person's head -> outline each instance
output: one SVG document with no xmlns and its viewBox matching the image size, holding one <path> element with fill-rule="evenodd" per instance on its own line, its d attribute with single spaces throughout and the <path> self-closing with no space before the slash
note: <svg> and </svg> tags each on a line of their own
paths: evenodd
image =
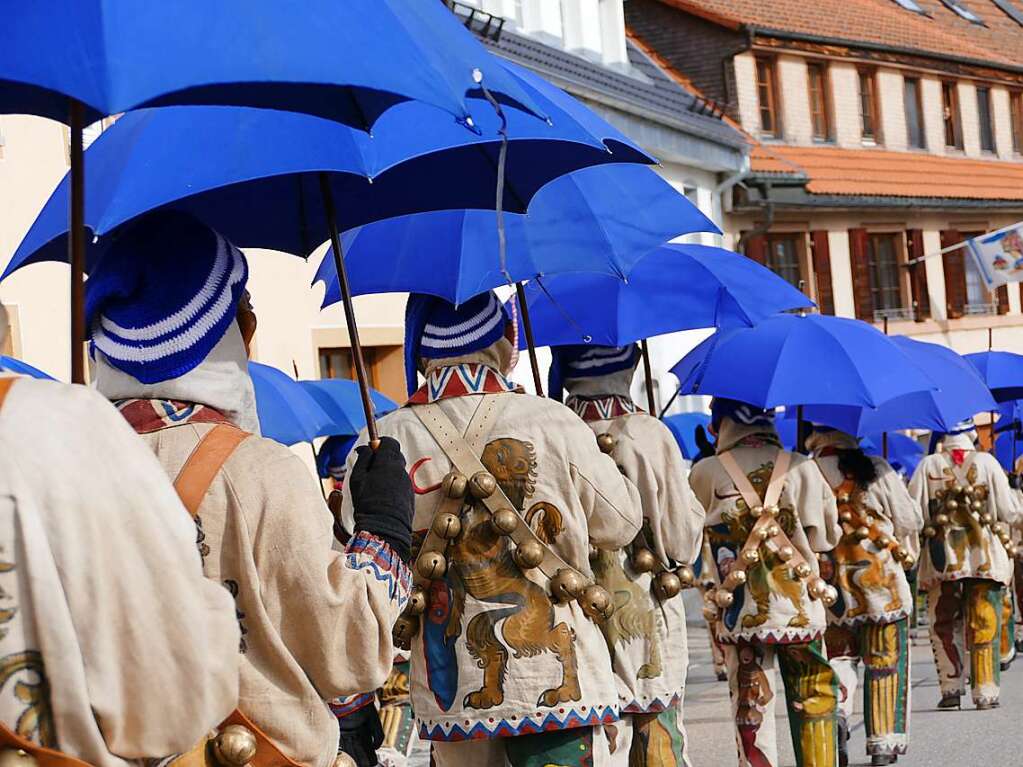
<svg viewBox="0 0 1023 767">
<path fill-rule="evenodd" d="M 711 403 L 711 419 L 710 432 L 716 436 L 720 433 L 721 426 L 727 420 L 743 426 L 760 426 L 773 428 L 774 422 L 774 410 L 767 410 L 754 405 L 737 400 L 721 397 L 714 397 Z"/>
<path fill-rule="evenodd" d="M 806 445 L 809 452 L 821 455 L 828 454 L 837 456 L 839 470 L 843 477 L 853 480 L 858 487 L 865 490 L 879 478 L 877 468 L 872 458 L 865 453 L 855 436 L 834 428 L 814 423 Z"/>
<path fill-rule="evenodd" d="M 93 268 L 86 283 L 86 318 L 93 350 L 100 352 L 109 364 L 142 383 L 151 384 L 183 376 L 201 364 L 226 335 L 237 327 L 247 350 L 257 325 L 245 289 L 249 271 L 244 254 L 217 232 L 185 213 L 157 212 L 137 220 L 115 238 Z"/>
<path fill-rule="evenodd" d="M 615 394 L 628 395 L 633 375 L 640 358 L 639 346 L 635 343 L 620 347 L 588 344 L 551 347 L 552 360 L 548 375 L 548 394 L 552 399 L 562 400 L 564 388 L 570 393 L 580 395 Z"/>
<path fill-rule="evenodd" d="M 414 293 L 410 294 L 406 305 L 405 328 L 405 354 L 406 380 L 409 396 L 417 390 L 417 372 L 426 373 L 431 366 L 471 361 L 483 362 L 497 368 L 503 373 L 510 372 L 514 348 L 513 343 L 515 328 L 508 310 L 492 291 L 487 291 L 456 306 L 444 299 L 429 295 Z"/>
</svg>

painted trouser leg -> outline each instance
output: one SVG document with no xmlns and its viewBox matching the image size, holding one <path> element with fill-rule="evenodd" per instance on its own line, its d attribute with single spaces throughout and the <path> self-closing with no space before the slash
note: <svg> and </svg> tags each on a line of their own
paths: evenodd
<svg viewBox="0 0 1023 767">
<path fill-rule="evenodd" d="M 708 624 L 708 637 L 711 650 L 713 668 L 716 676 L 720 678 L 727 675 L 727 671 L 724 652 L 721 643 L 717 641 L 713 627 Z"/>
<path fill-rule="evenodd" d="M 685 733 L 681 723 L 681 712 L 679 708 L 672 707 L 658 713 L 628 715 L 629 723 L 628 742 L 623 742 L 623 738 L 619 737 L 618 746 L 613 757 L 613 763 L 616 767 L 620 764 L 630 767 L 688 767 L 688 761 L 685 754 Z M 622 747 L 626 747 L 624 761 L 619 760 Z"/>
<path fill-rule="evenodd" d="M 964 667 L 963 660 L 964 652 L 962 643 L 963 623 L 963 588 L 961 582 L 948 581 L 938 583 L 929 588 L 927 595 L 931 647 L 935 662 L 940 689 L 942 697 L 963 695 L 965 691 L 963 679 Z"/>
<path fill-rule="evenodd" d="M 1015 658 L 1016 653 L 1015 642 L 1015 615 L 1014 593 L 1012 588 L 1003 588 L 1003 608 L 1001 618 L 1000 660 L 1003 667 L 1007 667 Z"/>
<path fill-rule="evenodd" d="M 584 727 L 515 737 L 464 741 L 455 743 L 435 742 L 432 748 L 432 762 L 435 767 L 545 767 L 552 764 L 561 767 L 610 767 L 610 757 L 607 740 L 601 728 Z"/>
<path fill-rule="evenodd" d="M 722 649 L 725 657 L 736 738 L 739 767 L 778 767 L 775 716 L 776 683 L 775 672 L 775 652 L 772 646 L 744 643 L 734 644 L 723 644 Z"/>
<path fill-rule="evenodd" d="M 839 750 L 847 757 L 847 745 L 849 730 L 849 723 L 854 711 L 855 694 L 858 684 L 858 668 L 860 660 L 860 644 L 859 633 L 855 627 L 832 625 L 827 628 L 825 635 L 825 643 L 830 663 L 835 672 L 841 686 L 838 705 L 839 713 Z"/>
<path fill-rule="evenodd" d="M 836 767 L 838 760 L 838 701 L 840 694 L 839 680 L 823 653 L 823 642 L 819 639 L 811 643 L 783 645 L 777 647 L 779 669 L 785 686 L 790 725 L 797 767 Z"/>
<path fill-rule="evenodd" d="M 999 661 L 1000 625 L 1003 606 L 1002 595 L 1002 585 L 994 581 L 970 579 L 963 584 L 966 594 L 966 644 L 970 651 L 970 679 L 973 702 L 978 705 L 990 705 L 998 702 L 1000 686 L 1000 665 Z"/>
<path fill-rule="evenodd" d="M 861 652 L 864 663 L 864 711 L 867 755 L 896 755 L 906 753 L 908 743 L 909 697 L 909 659 L 908 618 L 893 623 L 879 624 L 868 623 L 859 628 L 861 636 Z"/>
</svg>

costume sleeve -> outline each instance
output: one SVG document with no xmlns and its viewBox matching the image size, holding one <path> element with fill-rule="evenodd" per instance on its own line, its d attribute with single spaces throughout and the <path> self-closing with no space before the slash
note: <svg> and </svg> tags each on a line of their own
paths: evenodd
<svg viewBox="0 0 1023 767">
<path fill-rule="evenodd" d="M 928 457 L 921 461 L 913 475 L 908 486 L 908 491 L 911 498 L 921 515 L 921 519 L 925 522 L 929 517 L 929 493 L 927 477 Z"/>
<path fill-rule="evenodd" d="M 875 495 L 879 499 L 884 515 L 892 522 L 895 538 L 915 556 L 919 553 L 919 534 L 923 526 L 923 517 L 919 504 L 914 501 L 901 477 L 885 460 L 879 458 L 874 461 L 878 469 L 878 478 L 875 484 Z"/>
<path fill-rule="evenodd" d="M 298 457 L 288 452 L 259 470 L 265 481 L 260 493 L 266 500 L 256 531 L 250 531 L 254 545 L 255 566 L 261 582 L 261 596 L 271 625 L 280 627 L 281 637 L 324 700 L 377 689 L 387 679 L 395 652 L 390 631 L 408 598 L 411 581 L 410 570 L 384 541 L 364 531 L 354 535 L 342 553 L 333 549 L 332 519 L 307 469 Z"/>
<path fill-rule="evenodd" d="M 815 552 L 824 552 L 832 550 L 838 543 L 842 535 L 842 530 L 838 520 L 837 502 L 834 493 L 815 462 L 806 460 L 790 471 L 793 475 L 790 490 L 811 549 Z"/>
</svg>

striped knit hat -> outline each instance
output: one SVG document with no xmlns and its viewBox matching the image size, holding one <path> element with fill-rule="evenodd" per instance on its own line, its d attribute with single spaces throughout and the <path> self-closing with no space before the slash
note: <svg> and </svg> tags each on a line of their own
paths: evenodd
<svg viewBox="0 0 1023 767">
<path fill-rule="evenodd" d="M 405 355 L 407 388 L 410 396 L 417 390 L 418 359 L 454 358 L 487 348 L 504 336 L 506 325 L 512 321 L 507 311 L 491 290 L 472 298 L 457 307 L 444 299 L 424 294 L 410 293 L 406 307 L 405 330 Z"/>
<path fill-rule="evenodd" d="M 594 378 L 634 368 L 639 360 L 639 348 L 637 344 L 630 344 L 622 347 L 595 345 L 552 346 L 552 360 L 548 375 L 548 391 L 550 397 L 559 401 L 563 399 L 564 380 L 569 379 Z"/>
<path fill-rule="evenodd" d="M 317 468 L 319 476 L 323 479 L 332 478 L 339 481 L 345 477 L 346 461 L 357 440 L 357 435 L 343 435 L 341 436 L 332 436 L 325 440 L 317 454 Z"/>
<path fill-rule="evenodd" d="M 243 254 L 223 237 L 187 214 L 163 211 L 141 219 L 116 238 L 91 273 L 86 284 L 86 314 L 93 350 L 99 349 L 112 365 L 144 384 L 152 384 L 182 376 L 197 367 L 209 354 L 236 319 L 237 306 L 245 288 L 249 270 Z"/>
<path fill-rule="evenodd" d="M 712 425 L 716 431 L 724 418 L 728 418 L 740 424 L 748 426 L 772 426 L 774 422 L 774 410 L 768 410 L 736 400 L 720 397 L 714 397 L 711 403 L 711 411 Z"/>
</svg>

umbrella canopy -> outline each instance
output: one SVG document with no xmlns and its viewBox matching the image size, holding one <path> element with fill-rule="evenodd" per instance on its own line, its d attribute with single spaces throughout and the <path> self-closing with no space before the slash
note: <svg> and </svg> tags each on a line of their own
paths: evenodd
<svg viewBox="0 0 1023 767">
<path fill-rule="evenodd" d="M 697 346 L 670 370 L 680 379 L 682 393 L 720 396 L 739 400 L 765 408 L 787 405 L 850 405 L 874 407 L 897 396 L 936 389 L 936 385 L 893 341 L 872 326 L 857 320 L 821 315 L 776 315 L 750 328 L 721 329 Z"/>
<path fill-rule="evenodd" d="M 692 244 L 667 244 L 652 250 L 638 260 L 625 281 L 602 274 L 580 273 L 553 275 L 531 283 L 525 289 L 537 345 L 564 345 L 591 342 L 603 345 L 620 346 L 659 334 L 690 329 L 753 324 L 783 310 L 812 307 L 813 303 L 801 292 L 768 269 L 739 254 L 719 248 Z"/>
<path fill-rule="evenodd" d="M 988 351 L 964 355 L 967 360 L 976 368 L 984 382 L 990 390 L 996 401 L 1001 402 L 1023 398 L 1023 355 L 1001 351 Z"/>
<path fill-rule="evenodd" d="M 319 172 L 328 172 L 342 230 L 382 219 L 429 210 L 494 206 L 500 122 L 492 110 L 479 121 L 480 134 L 464 129 L 434 107 L 409 101 L 392 108 L 378 121 L 372 136 L 336 123 L 304 115 L 268 110 L 218 107 L 172 107 L 128 113 L 100 136 L 86 154 L 90 171 L 86 189 L 86 224 L 99 239 L 132 219 L 160 207 L 191 212 L 241 247 L 267 248 L 307 256 L 327 238 L 328 225 L 319 185 Z M 566 116 L 552 126 L 516 110 L 507 110 L 509 136 L 505 209 L 522 213 L 540 187 L 563 173 L 624 158 L 654 161 L 608 125 L 604 136 L 595 136 Z M 50 197 L 8 265 L 4 276 L 27 264 L 42 261 L 67 261 L 68 176 Z M 89 261 L 102 249 L 90 248 Z"/>
<path fill-rule="evenodd" d="M 6 372 L 29 376 L 34 378 L 48 380 L 55 380 L 53 377 L 22 361 L 10 356 L 0 355 L 0 372 Z"/>
<path fill-rule="evenodd" d="M 710 415 L 703 413 L 680 413 L 662 418 L 663 423 L 670 429 L 678 444 L 684 458 L 691 461 L 699 454 L 700 448 L 696 441 L 695 435 L 697 427 L 701 426 L 706 430 L 710 423 Z"/>
<path fill-rule="evenodd" d="M 302 380 L 297 383 L 329 416 L 331 430 L 317 436 L 336 435 L 356 435 L 367 425 L 362 406 L 358 385 L 355 381 L 340 379 L 323 379 L 321 380 Z M 370 390 L 375 415 L 379 416 L 398 409 L 398 404 L 378 391 Z"/>
<path fill-rule="evenodd" d="M 876 408 L 847 406 L 812 406 L 804 408 L 804 417 L 811 421 L 837 428 L 857 436 L 911 428 L 948 432 L 959 422 L 978 413 L 994 410 L 997 406 L 989 391 L 973 366 L 957 353 L 942 345 L 922 342 L 899 336 L 890 339 L 914 364 L 938 385 L 937 390 L 912 393 L 894 398 Z"/>
<path fill-rule="evenodd" d="M 344 233 L 346 267 L 354 294 L 411 291 L 436 295 L 457 304 L 485 290 L 508 282 L 529 279 L 541 274 L 584 270 L 601 271 L 617 284 L 644 253 L 682 232 L 718 230 L 693 204 L 648 167 L 614 164 L 584 169 L 551 181 L 535 195 L 526 214 L 505 216 L 508 276 L 501 272 L 495 211 L 447 210 L 385 220 Z M 334 261 L 327 253 L 314 279 L 325 283 L 324 307 L 340 301 Z M 424 258 L 424 243 L 428 243 L 429 259 Z"/>
<path fill-rule="evenodd" d="M 216 104 L 270 108 L 309 113 L 362 128 L 372 125 L 388 108 L 401 101 L 416 100 L 439 107 L 464 122 L 472 119 L 466 91 L 476 88 L 475 71 L 479 70 L 484 85 L 499 97 L 542 115 L 529 94 L 441 3 L 416 0 L 276 0 L 272 2 L 233 0 L 140 3 L 135 0 L 35 0 L 6 15 L 0 30 L 0 112 L 32 114 L 66 121 L 69 97 L 85 104 L 88 121 L 142 107 L 178 104 Z"/>
</svg>

